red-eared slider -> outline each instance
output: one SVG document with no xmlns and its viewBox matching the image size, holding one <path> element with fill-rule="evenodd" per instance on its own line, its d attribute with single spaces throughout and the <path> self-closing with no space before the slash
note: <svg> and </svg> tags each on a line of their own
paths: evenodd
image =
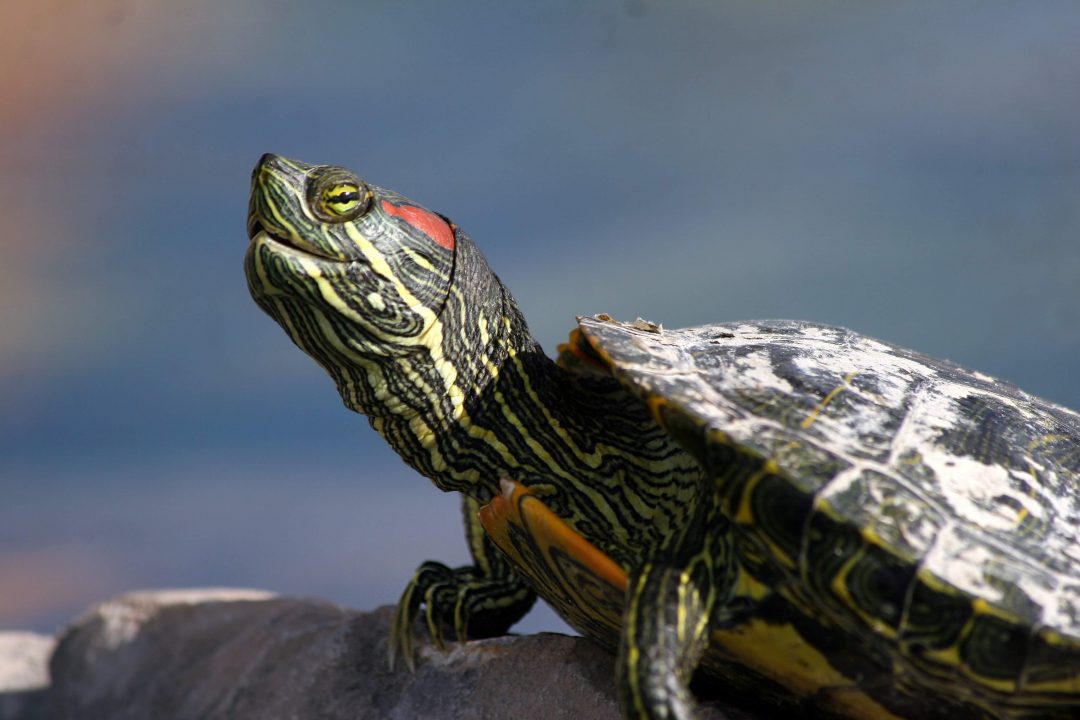
<svg viewBox="0 0 1080 720">
<path fill-rule="evenodd" d="M 1076 718 L 1080 712 L 1080 415 L 983 375 L 838 328 L 788 321 L 730 323 L 672 331 L 641 321 L 624 325 L 603 315 L 582 319 L 555 363 L 543 354 L 510 296 L 471 241 L 451 222 L 340 167 L 314 166 L 268 155 L 254 169 L 246 273 L 253 298 L 333 378 L 347 407 L 364 414 L 403 459 L 441 489 L 461 493 L 473 566 L 452 569 L 433 561 L 422 564 L 401 598 L 391 651 L 412 664 L 412 623 L 422 614 L 436 639 L 501 634 L 530 608 L 537 592 L 576 629 L 617 651 L 617 692 L 626 717 L 691 718 L 694 702 L 686 684 L 696 670 L 785 707 L 865 718 Z"/>
</svg>

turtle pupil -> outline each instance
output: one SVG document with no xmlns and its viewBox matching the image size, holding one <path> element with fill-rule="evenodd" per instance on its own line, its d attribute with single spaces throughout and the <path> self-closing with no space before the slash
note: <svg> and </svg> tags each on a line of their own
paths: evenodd
<svg viewBox="0 0 1080 720">
<path fill-rule="evenodd" d="M 352 183 L 340 183 L 328 187 L 322 192 L 321 204 L 325 212 L 333 216 L 342 217 L 350 216 L 359 210 L 364 201 L 364 196 L 361 192 L 361 187 Z"/>
</svg>

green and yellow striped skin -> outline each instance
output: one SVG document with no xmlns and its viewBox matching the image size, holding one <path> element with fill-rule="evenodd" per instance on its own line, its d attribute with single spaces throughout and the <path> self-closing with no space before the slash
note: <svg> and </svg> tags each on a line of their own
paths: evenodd
<svg viewBox="0 0 1080 720">
<path fill-rule="evenodd" d="M 696 669 L 775 710 L 855 717 L 968 718 L 1074 717 L 1080 710 L 1080 448 L 1080 421 L 1075 414 L 950 365 L 834 329 L 800 323 L 736 324 L 674 332 L 585 318 L 555 364 L 537 346 L 514 302 L 467 236 L 446 219 L 337 167 L 315 166 L 267 155 L 254 170 L 245 268 L 253 298 L 333 378 L 347 407 L 363 414 L 404 460 L 442 489 L 461 493 L 472 566 L 452 569 L 432 561 L 422 565 L 402 596 L 391 642 L 391 654 L 412 665 L 412 626 L 421 612 L 438 643 L 447 629 L 460 638 L 503 633 L 541 596 L 576 629 L 617 651 L 619 701 L 627 718 L 694 717 L 689 681 Z"/>
</svg>

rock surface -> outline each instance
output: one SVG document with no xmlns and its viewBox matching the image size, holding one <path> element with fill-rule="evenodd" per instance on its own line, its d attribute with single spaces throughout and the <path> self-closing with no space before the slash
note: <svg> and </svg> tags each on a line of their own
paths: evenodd
<svg viewBox="0 0 1080 720">
<path fill-rule="evenodd" d="M 612 657 L 585 639 L 553 634 L 506 637 L 455 645 L 445 654 L 426 644 L 418 654 L 416 673 L 388 670 L 386 658 L 391 608 L 366 613 L 350 611 L 322 601 L 278 598 L 259 591 L 180 591 L 130 594 L 91 609 L 64 631 L 49 664 L 53 684 L 47 691 L 25 689 L 43 684 L 43 646 L 34 646 L 25 657 L 34 657 L 23 680 L 0 687 L 0 720 L 80 720 L 102 718 L 117 720 L 228 718 L 232 720 L 327 720 L 471 718 L 588 718 L 617 720 Z M 709 706 L 702 720 L 748 720 L 744 712 Z M 0 646 L 0 668 L 15 667 L 12 657 Z"/>
<path fill-rule="evenodd" d="M 47 687 L 49 683 L 47 664 L 56 642 L 52 638 L 32 633 L 18 632 L 0 633 L 0 720 L 16 720 L 20 718 L 42 716 Z"/>
</svg>

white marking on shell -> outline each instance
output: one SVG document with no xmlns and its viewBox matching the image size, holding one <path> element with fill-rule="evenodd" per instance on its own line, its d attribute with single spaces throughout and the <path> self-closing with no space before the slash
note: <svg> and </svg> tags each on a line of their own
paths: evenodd
<svg viewBox="0 0 1080 720">
<path fill-rule="evenodd" d="M 850 489 L 853 484 L 857 481 L 865 470 L 873 464 L 859 462 L 836 474 L 829 482 L 816 496 L 814 504 L 816 509 L 820 509 L 822 505 L 831 502 L 834 496 L 842 494 Z"/>
<path fill-rule="evenodd" d="M 835 342 L 843 331 L 837 329 L 825 326 L 808 326 L 799 327 L 799 332 L 802 338 L 816 342 L 824 341 L 830 343 Z"/>
<path fill-rule="evenodd" d="M 991 602 L 1000 602 L 1003 597 L 1002 589 L 986 582 L 983 570 L 996 556 L 991 547 L 980 544 L 971 544 L 968 539 L 960 535 L 956 527 L 952 526 L 944 529 L 938 536 L 937 540 L 927 553 L 923 562 L 923 569 L 976 596 L 984 598 Z"/>
<path fill-rule="evenodd" d="M 1008 498 L 1015 501 L 1034 515 L 1041 514 L 1041 508 L 1032 498 L 1017 491 L 1013 481 L 1016 476 L 1022 476 L 1027 483 L 1035 483 L 1035 478 L 1028 473 L 1011 472 L 1002 466 L 985 464 L 969 457 L 956 455 L 928 446 L 922 452 L 923 462 L 935 472 L 944 498 L 955 512 L 967 522 L 980 527 L 1009 531 L 1017 524 L 1018 512 L 1015 506 L 1007 503 Z"/>
<path fill-rule="evenodd" d="M 736 365 L 736 369 L 740 384 L 768 389 L 780 393 L 791 394 L 794 390 L 787 380 L 777 375 L 767 352 L 761 351 L 748 354 L 742 357 Z"/>
<path fill-rule="evenodd" d="M 757 338 L 762 336 L 762 331 L 759 326 L 752 324 L 740 324 L 734 328 L 734 334 L 741 337 L 746 336 Z"/>
<path fill-rule="evenodd" d="M 993 543 L 973 541 L 969 534 L 958 526 L 952 526 L 941 533 L 923 561 L 923 569 L 959 588 L 1000 607 L 1014 612 L 1034 625 L 1045 624 L 1075 635 L 1080 628 L 1076 612 L 1077 593 L 1069 591 L 1069 584 L 1063 577 L 1038 566 L 1007 548 L 997 547 Z M 1027 603 L 1011 589 L 1015 586 L 1027 598 Z"/>
</svg>

